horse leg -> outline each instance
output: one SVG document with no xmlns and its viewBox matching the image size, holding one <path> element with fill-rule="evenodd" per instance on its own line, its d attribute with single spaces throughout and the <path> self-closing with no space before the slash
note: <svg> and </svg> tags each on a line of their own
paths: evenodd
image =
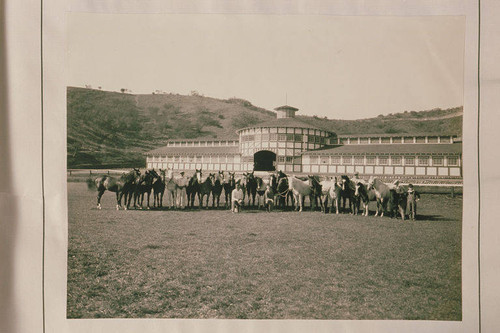
<svg viewBox="0 0 500 333">
<path fill-rule="evenodd" d="M 100 201 L 102 196 L 105 191 L 106 190 L 99 190 L 97 197 L 97 209 L 100 209 L 98 210 L 102 209 Z"/>
<path fill-rule="evenodd" d="M 116 210 L 119 210 L 121 206 L 121 196 L 119 191 L 117 191 L 116 194 L 117 205 L 116 206 Z"/>
</svg>

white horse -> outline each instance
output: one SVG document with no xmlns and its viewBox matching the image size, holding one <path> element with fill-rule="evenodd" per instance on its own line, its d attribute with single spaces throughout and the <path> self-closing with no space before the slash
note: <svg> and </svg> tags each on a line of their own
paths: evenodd
<svg viewBox="0 0 500 333">
<path fill-rule="evenodd" d="M 288 179 L 289 190 L 293 193 L 296 204 L 296 210 L 299 210 L 301 213 L 303 209 L 303 203 L 305 196 L 310 196 L 312 193 L 312 189 L 308 181 L 303 181 L 299 179 L 294 176 L 289 176 Z"/>
<path fill-rule="evenodd" d="M 322 203 L 323 201 L 322 211 L 325 213 L 329 212 L 335 203 L 336 214 L 339 214 L 340 194 L 341 188 L 338 182 L 336 177 L 332 180 L 326 180 L 319 182 L 322 187 Z M 332 202 L 331 207 L 329 207 L 329 200 Z"/>
</svg>

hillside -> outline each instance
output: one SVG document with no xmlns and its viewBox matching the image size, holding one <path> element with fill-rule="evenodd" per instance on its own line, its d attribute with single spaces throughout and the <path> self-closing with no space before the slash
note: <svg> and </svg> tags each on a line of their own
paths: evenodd
<svg viewBox="0 0 500 333">
<path fill-rule="evenodd" d="M 236 98 L 224 100 L 201 96 L 197 94 L 189 96 L 174 94 L 159 94 L 137 95 L 80 88 L 67 87 L 68 168 L 102 168 L 144 166 L 143 152 L 162 146 L 167 140 L 175 138 L 220 137 L 235 136 L 236 129 L 275 119 L 274 112 L 254 106 L 248 101 Z M 379 116 L 375 118 L 356 120 L 339 120 L 305 116 L 299 116 L 300 119 L 313 125 L 341 134 L 440 132 L 461 133 L 462 125 L 462 107 L 445 110 L 415 111 Z"/>
</svg>

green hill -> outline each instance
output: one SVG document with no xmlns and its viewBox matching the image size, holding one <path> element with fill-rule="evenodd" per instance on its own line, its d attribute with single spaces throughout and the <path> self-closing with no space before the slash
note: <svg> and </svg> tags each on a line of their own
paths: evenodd
<svg viewBox="0 0 500 333">
<path fill-rule="evenodd" d="M 237 129 L 275 119 L 275 113 L 255 106 L 248 101 L 236 98 L 223 100 L 197 95 L 159 94 L 137 95 L 80 88 L 67 87 L 67 120 L 68 168 L 103 168 L 144 166 L 144 152 L 163 145 L 167 140 L 176 138 L 219 137 L 234 136 Z M 299 116 L 300 119 L 311 124 L 340 134 L 381 133 L 448 132 L 460 134 L 462 127 L 462 107 L 447 110 L 413 111 L 359 120 L 338 120 L 305 116 Z"/>
</svg>

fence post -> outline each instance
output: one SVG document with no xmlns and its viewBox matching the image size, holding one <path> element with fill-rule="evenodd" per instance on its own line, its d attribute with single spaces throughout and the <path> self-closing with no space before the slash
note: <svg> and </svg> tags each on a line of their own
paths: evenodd
<svg viewBox="0 0 500 333">
<path fill-rule="evenodd" d="M 72 171 L 70 169 L 69 173 L 70 177 L 72 175 Z"/>
<path fill-rule="evenodd" d="M 109 169 L 107 172 L 108 176 L 110 173 Z"/>
<path fill-rule="evenodd" d="M 89 175 L 92 175 L 92 170 L 89 170 Z"/>
</svg>

